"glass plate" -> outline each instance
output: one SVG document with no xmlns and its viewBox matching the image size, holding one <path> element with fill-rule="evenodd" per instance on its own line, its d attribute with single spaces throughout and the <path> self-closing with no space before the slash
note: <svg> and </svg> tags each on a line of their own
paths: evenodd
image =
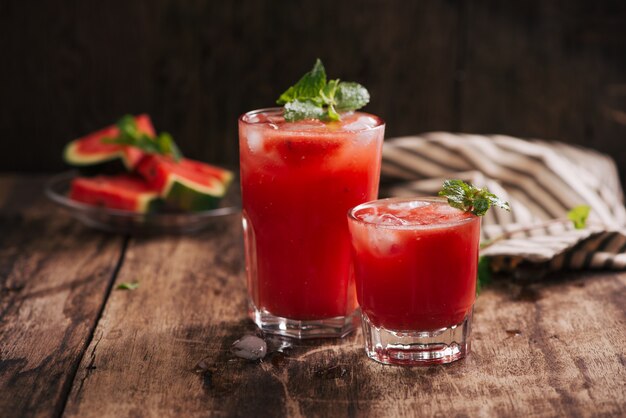
<svg viewBox="0 0 626 418">
<path fill-rule="evenodd" d="M 224 216 L 238 213 L 240 209 L 240 198 L 236 180 L 234 180 L 225 197 L 221 200 L 218 208 L 199 212 L 163 212 L 142 214 L 121 210 L 96 207 L 69 199 L 68 194 L 72 179 L 79 175 L 75 170 L 54 176 L 45 184 L 45 193 L 51 200 L 70 212 L 72 216 L 88 226 L 110 232 L 125 234 L 191 233 L 202 229 Z"/>
</svg>

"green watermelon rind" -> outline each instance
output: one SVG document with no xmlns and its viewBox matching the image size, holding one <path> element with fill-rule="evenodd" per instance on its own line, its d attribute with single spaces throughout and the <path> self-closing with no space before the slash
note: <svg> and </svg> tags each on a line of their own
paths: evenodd
<svg viewBox="0 0 626 418">
<path fill-rule="evenodd" d="M 158 193 L 154 192 L 147 192 L 140 195 L 137 200 L 137 205 L 135 211 L 142 214 L 153 213 L 160 211 L 163 207 L 165 203 Z"/>
<path fill-rule="evenodd" d="M 225 195 L 231 182 L 233 177 L 232 173 L 225 170 L 223 179 L 212 178 L 213 182 L 211 186 L 204 185 L 181 177 L 175 174 L 170 174 L 161 195 L 168 204 L 184 210 L 193 211 L 198 211 L 214 209 L 218 206 L 219 202 Z"/>
<path fill-rule="evenodd" d="M 119 159 L 128 171 L 132 171 L 133 168 L 127 158 L 126 155 L 122 149 L 114 152 L 109 152 L 82 154 L 76 150 L 80 140 L 74 140 L 66 145 L 63 155 L 65 162 L 70 165 L 78 167 L 88 167 L 102 164 L 112 162 Z"/>
</svg>

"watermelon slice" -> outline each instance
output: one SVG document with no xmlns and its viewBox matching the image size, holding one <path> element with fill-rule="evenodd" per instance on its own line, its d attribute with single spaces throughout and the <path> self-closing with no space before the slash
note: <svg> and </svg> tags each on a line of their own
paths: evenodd
<svg viewBox="0 0 626 418">
<path fill-rule="evenodd" d="M 145 156 L 137 166 L 137 171 L 154 189 L 158 190 L 160 195 L 168 205 L 185 210 L 198 211 L 216 208 L 220 199 L 225 195 L 233 177 L 233 173 L 227 170 L 194 160 L 188 159 L 182 159 L 177 162 L 168 157 L 153 154 Z"/>
<path fill-rule="evenodd" d="M 101 139 L 116 137 L 119 132 L 115 124 L 107 127 L 70 142 L 66 147 L 64 151 L 64 159 L 66 163 L 82 168 L 88 168 L 87 173 L 92 172 L 97 173 L 122 171 L 125 169 L 129 171 L 133 170 L 145 154 L 140 149 L 122 145 L 104 143 Z M 149 116 L 144 114 L 134 117 L 138 130 L 143 133 L 154 136 L 155 132 Z"/>
<path fill-rule="evenodd" d="M 78 177 L 72 181 L 69 196 L 73 200 L 96 206 L 142 213 L 152 212 L 158 209 L 163 203 L 157 191 L 141 178 L 133 175 L 123 174 L 114 176 Z"/>
</svg>

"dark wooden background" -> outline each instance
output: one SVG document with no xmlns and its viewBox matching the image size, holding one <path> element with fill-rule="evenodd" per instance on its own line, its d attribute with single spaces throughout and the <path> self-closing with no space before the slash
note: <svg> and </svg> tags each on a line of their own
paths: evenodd
<svg viewBox="0 0 626 418">
<path fill-rule="evenodd" d="M 278 94 L 312 65 L 315 57 L 323 58 L 330 76 L 362 82 L 371 90 L 372 102 L 367 109 L 388 120 L 388 137 L 437 130 L 506 134 L 554 139 L 588 146 L 613 155 L 620 165 L 626 167 L 626 6 L 625 0 L 527 0 L 523 1 L 475 0 L 294 1 L 290 0 L 245 1 L 177 0 L 105 1 L 86 0 L 38 1 L 3 0 L 0 4 L 0 136 L 2 144 L 0 171 L 49 171 L 62 169 L 61 150 L 66 141 L 109 123 L 125 113 L 149 112 L 159 130 L 171 131 L 188 156 L 222 164 L 238 163 L 236 116 L 247 110 L 271 105 Z"/>
</svg>

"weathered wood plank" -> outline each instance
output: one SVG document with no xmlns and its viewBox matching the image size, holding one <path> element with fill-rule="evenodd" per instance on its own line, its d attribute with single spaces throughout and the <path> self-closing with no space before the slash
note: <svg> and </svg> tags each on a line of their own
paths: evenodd
<svg viewBox="0 0 626 418">
<path fill-rule="evenodd" d="M 228 347 L 232 335 L 240 335 L 246 330 L 253 330 L 244 319 L 244 285 L 242 277 L 242 257 L 240 219 L 238 215 L 225 218 L 202 234 L 186 237 L 163 237 L 132 240 L 126 252 L 125 261 L 118 277 L 118 282 L 139 281 L 139 288 L 132 291 L 114 290 L 110 298 L 72 388 L 66 411 L 66 416 L 149 416 L 203 414 L 219 405 L 211 403 L 211 390 L 203 390 L 203 379 L 192 373 L 195 363 L 209 354 L 222 357 L 226 365 Z M 229 386 L 237 382 L 233 380 L 225 383 Z"/>
<path fill-rule="evenodd" d="M 97 321 L 123 247 L 123 238 L 94 232 L 83 227 L 45 200 L 42 191 L 42 177 L 27 178 L 23 177 L 0 176 L 0 416 L 58 416 L 62 410 L 79 363 Z"/>
<path fill-rule="evenodd" d="M 258 364 L 235 358 L 229 351 L 230 345 L 243 334 L 256 332 L 245 316 L 245 285 L 243 275 L 239 221 L 235 216 L 201 235 L 132 241 L 117 281 L 140 281 L 139 290 L 113 292 L 75 380 L 66 411 L 68 417 L 159 416 L 418 416 L 553 416 L 626 415 L 625 382 L 626 274 L 580 275 L 569 280 L 525 287 L 504 283 L 486 291 L 478 300 L 475 317 L 474 352 L 468 359 L 451 365 L 423 369 L 382 366 L 367 359 L 362 349 L 360 333 L 341 341 L 314 341 L 295 344 L 283 354 L 274 353 Z M 202 361 L 202 373 L 193 372 L 198 361 Z"/>
</svg>

